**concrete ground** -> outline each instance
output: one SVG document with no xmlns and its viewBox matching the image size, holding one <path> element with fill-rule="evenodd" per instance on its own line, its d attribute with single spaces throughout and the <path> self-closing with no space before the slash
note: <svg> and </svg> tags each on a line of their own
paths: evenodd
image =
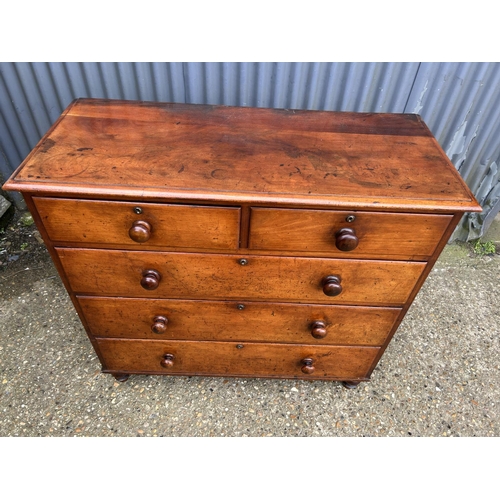
<svg viewBox="0 0 500 500">
<path fill-rule="evenodd" d="M 45 248 L 29 218 L 18 217 L 0 237 L 0 436 L 500 436 L 500 255 L 477 256 L 465 245 L 448 246 L 433 270 L 368 383 L 363 383 L 355 390 L 346 390 L 339 383 L 284 380 L 178 377 L 131 376 L 127 383 L 118 383 L 112 376 L 100 373 L 100 365 Z"/>
</svg>

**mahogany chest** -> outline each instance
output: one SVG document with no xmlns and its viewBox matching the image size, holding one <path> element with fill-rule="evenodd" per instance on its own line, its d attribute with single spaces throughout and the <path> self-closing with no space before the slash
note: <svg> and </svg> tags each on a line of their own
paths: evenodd
<svg viewBox="0 0 500 500">
<path fill-rule="evenodd" d="M 124 381 L 130 374 L 232 376 L 336 380 L 351 388 L 368 379 L 463 213 L 482 210 L 418 114 L 366 114 L 87 99 L 74 100 L 3 187 L 22 192 L 105 371 Z"/>
</svg>

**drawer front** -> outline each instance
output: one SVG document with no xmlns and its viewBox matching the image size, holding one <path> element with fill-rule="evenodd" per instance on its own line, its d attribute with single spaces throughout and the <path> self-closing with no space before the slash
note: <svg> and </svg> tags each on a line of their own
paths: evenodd
<svg viewBox="0 0 500 500">
<path fill-rule="evenodd" d="M 107 337 L 164 340 L 241 341 L 312 344 L 363 345 L 382 346 L 401 310 L 397 308 L 312 305 L 274 303 L 270 304 L 255 302 L 168 300 L 156 299 L 138 299 L 87 297 L 77 297 L 92 333 L 95 337 Z"/>
<path fill-rule="evenodd" d="M 175 248 L 238 249 L 240 212 L 240 208 L 143 203 L 113 202 L 48 198 L 34 198 L 35 204 L 49 236 L 52 241 L 83 243 L 112 246 L 132 246 L 144 248 L 170 247 Z"/>
<path fill-rule="evenodd" d="M 431 256 L 453 217 L 445 215 L 435 215 L 334 211 L 252 208 L 249 241 L 249 249 L 262 250 L 313 252 L 321 254 L 353 258 L 384 258 L 398 260 L 426 260 Z"/>
<path fill-rule="evenodd" d="M 238 256 L 211 254 L 143 252 L 85 249 L 57 248 L 58 254 L 73 291 L 82 294 L 159 298 L 249 299 L 314 303 L 339 303 L 363 305 L 400 305 L 404 304 L 425 266 L 421 263 L 282 257 Z M 329 296 L 324 294 L 324 280 L 330 276 L 338 276 L 342 290 L 338 296 Z M 144 289 L 143 285 L 157 286 L 153 289 Z"/>
<path fill-rule="evenodd" d="M 110 339 L 98 339 L 97 342 L 105 363 L 106 371 L 137 373 L 242 376 L 283 377 L 317 379 L 354 379 L 365 378 L 379 350 L 374 347 L 342 347 L 251 343 L 217 342 L 162 341 Z M 313 373 L 306 374 L 302 370 L 304 365 L 303 359 L 312 359 Z M 165 358 L 170 366 L 163 366 Z M 165 355 L 171 355 L 174 359 L 168 359 Z"/>
</svg>

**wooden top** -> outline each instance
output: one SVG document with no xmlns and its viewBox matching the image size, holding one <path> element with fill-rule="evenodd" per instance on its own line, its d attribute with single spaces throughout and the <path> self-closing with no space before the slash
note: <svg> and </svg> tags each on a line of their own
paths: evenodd
<svg viewBox="0 0 500 500">
<path fill-rule="evenodd" d="M 55 193 L 97 198 L 159 200 L 188 200 L 212 203 L 286 204 L 316 207 L 355 207 L 376 210 L 398 209 L 410 211 L 481 211 L 480 207 L 458 173 L 418 115 L 408 114 L 376 114 L 253 108 L 90 99 L 78 99 L 72 103 L 7 182 L 3 189 L 34 193 Z"/>
</svg>

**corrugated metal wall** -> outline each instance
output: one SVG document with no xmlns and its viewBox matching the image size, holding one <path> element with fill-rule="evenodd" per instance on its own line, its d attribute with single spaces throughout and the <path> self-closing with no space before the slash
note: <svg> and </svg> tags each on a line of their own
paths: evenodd
<svg viewBox="0 0 500 500">
<path fill-rule="evenodd" d="M 482 235 L 500 209 L 500 115 L 500 63 L 427 63 L 420 66 L 405 112 L 421 114 L 423 118 L 482 206 L 483 213 L 466 216 L 455 232 L 454 237 L 462 240 L 478 238 Z"/>
<path fill-rule="evenodd" d="M 483 213 L 464 217 L 454 236 L 462 240 L 480 237 L 500 208 L 500 64 L 496 63 L 0 63 L 0 172 L 6 179 L 34 146 L 67 105 L 76 97 L 90 97 L 286 108 L 373 112 L 420 113 L 484 208 Z"/>
</svg>

